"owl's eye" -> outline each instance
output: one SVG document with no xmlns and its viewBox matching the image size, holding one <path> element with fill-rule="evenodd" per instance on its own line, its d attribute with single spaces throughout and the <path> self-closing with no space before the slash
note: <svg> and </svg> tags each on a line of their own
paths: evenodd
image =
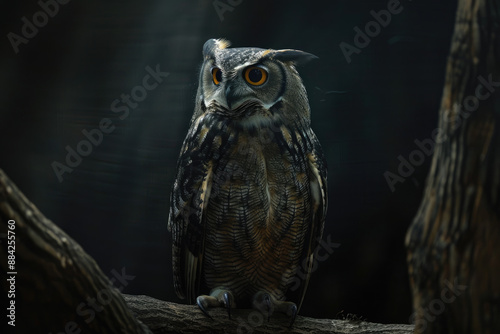
<svg viewBox="0 0 500 334">
<path fill-rule="evenodd" d="M 259 86 L 265 83 L 267 79 L 267 75 L 268 75 L 267 71 L 260 67 L 254 66 L 250 66 L 252 67 L 247 68 L 244 73 L 244 77 L 247 83 L 248 83 L 255 86 Z"/>
<path fill-rule="evenodd" d="M 220 69 L 216 67 L 215 66 L 212 70 L 212 75 L 213 81 L 215 85 L 219 85 L 219 84 L 222 80 L 222 73 Z"/>
</svg>

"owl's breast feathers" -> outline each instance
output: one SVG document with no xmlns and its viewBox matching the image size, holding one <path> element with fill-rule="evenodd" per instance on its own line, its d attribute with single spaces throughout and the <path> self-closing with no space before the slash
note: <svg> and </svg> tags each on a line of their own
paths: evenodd
<svg viewBox="0 0 500 334">
<path fill-rule="evenodd" d="M 286 125 L 273 122 L 265 126 L 245 127 L 237 120 L 232 120 L 213 113 L 205 113 L 194 121 L 183 146 L 178 164 L 178 174 L 172 193 L 169 226 L 173 233 L 174 245 L 174 272 L 176 289 L 180 296 L 187 296 L 190 301 L 195 298 L 202 283 L 209 287 L 226 286 L 240 295 L 250 295 L 263 288 L 274 294 L 276 298 L 283 299 L 298 266 L 307 258 L 306 278 L 302 282 L 298 298 L 300 303 L 307 285 L 315 249 L 322 233 L 326 209 L 326 166 L 318 141 L 310 128 L 303 124 Z"/>
</svg>

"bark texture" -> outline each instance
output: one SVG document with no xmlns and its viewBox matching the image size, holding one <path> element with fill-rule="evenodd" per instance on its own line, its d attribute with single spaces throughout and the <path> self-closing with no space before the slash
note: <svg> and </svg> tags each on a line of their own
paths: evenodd
<svg viewBox="0 0 500 334">
<path fill-rule="evenodd" d="M 496 0 L 459 0 L 454 33 L 447 65 L 445 83 L 439 117 L 439 127 L 433 134 L 435 150 L 421 205 L 407 234 L 406 243 L 408 250 L 407 256 L 415 315 L 415 333 L 500 333 L 500 143 L 499 136 L 500 116 L 500 28 L 500 2 Z"/>
<path fill-rule="evenodd" d="M 152 333 L 149 329 L 138 321 L 132 314 L 119 291 L 100 269 L 94 260 L 75 241 L 43 215 L 18 189 L 0 169 L 0 233 L 7 236 L 9 230 L 15 233 L 15 266 L 11 267 L 7 260 L 9 255 L 6 241 L 2 240 L 0 251 L 0 260 L 2 272 L 17 272 L 7 277 L 15 277 L 15 300 L 16 312 L 15 333 Z M 5 297 L 12 287 L 4 278 L 2 284 Z M 12 230 L 8 229 L 8 225 L 16 227 Z M 16 224 L 7 224 L 13 220 Z"/>
</svg>

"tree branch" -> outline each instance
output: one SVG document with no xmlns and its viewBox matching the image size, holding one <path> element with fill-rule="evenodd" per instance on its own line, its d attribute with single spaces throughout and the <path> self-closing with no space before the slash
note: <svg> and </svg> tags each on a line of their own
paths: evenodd
<svg viewBox="0 0 500 334">
<path fill-rule="evenodd" d="M 117 333 L 117 330 L 128 333 L 152 333 L 148 328 L 136 320 L 127 306 L 121 294 L 100 269 L 94 259 L 83 250 L 80 245 L 49 220 L 27 199 L 4 173 L 0 169 L 0 219 L 1 233 L 8 237 L 15 236 L 15 255 L 4 239 L 0 251 L 0 261 L 3 272 L 17 272 L 17 274 L 8 274 L 8 278 L 14 278 L 9 283 L 1 281 L 6 294 L 14 288 L 16 298 L 9 298 L 9 304 L 14 302 L 16 318 L 13 318 L 17 333 L 39 333 L 43 332 L 64 333 L 97 333 Z M 15 264 L 7 263 L 8 255 L 15 256 Z"/>
<path fill-rule="evenodd" d="M 409 334 L 413 332 L 413 326 L 393 324 L 388 325 L 371 323 L 357 320 L 343 320 L 317 319 L 299 316 L 291 329 L 286 328 L 290 321 L 289 317 L 281 314 L 274 314 L 268 323 L 266 316 L 255 310 L 237 309 L 232 311 L 232 318 L 229 319 L 226 310 L 222 308 L 209 309 L 213 320 L 205 316 L 196 306 L 178 304 L 162 301 L 146 296 L 123 295 L 133 313 L 155 333 L 258 333 L 267 334 L 284 332 L 289 333 L 339 333 L 362 334 L 388 333 L 395 334 Z"/>
</svg>

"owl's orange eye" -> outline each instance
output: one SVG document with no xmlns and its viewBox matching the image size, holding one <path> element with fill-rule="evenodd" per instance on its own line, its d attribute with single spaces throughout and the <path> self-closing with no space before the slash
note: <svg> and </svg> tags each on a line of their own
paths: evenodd
<svg viewBox="0 0 500 334">
<path fill-rule="evenodd" d="M 254 66 L 250 66 L 252 67 L 247 68 L 244 73 L 244 77 L 247 83 L 248 83 L 255 86 L 259 86 L 265 83 L 267 79 L 267 75 L 268 75 L 267 71 L 260 67 Z"/>
<path fill-rule="evenodd" d="M 222 73 L 220 69 L 216 67 L 215 66 L 212 70 L 212 75 L 213 81 L 215 85 L 219 85 L 219 84 L 222 80 Z"/>
</svg>

